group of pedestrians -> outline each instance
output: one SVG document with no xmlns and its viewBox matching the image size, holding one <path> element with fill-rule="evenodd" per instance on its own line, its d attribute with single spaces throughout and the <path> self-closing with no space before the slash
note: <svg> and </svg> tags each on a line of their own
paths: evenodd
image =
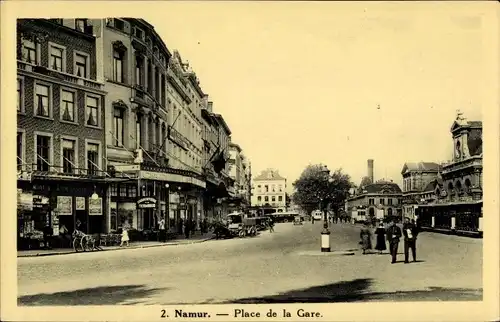
<svg viewBox="0 0 500 322">
<path fill-rule="evenodd" d="M 391 256 L 391 263 L 396 263 L 398 249 L 401 237 L 404 237 L 404 254 L 405 258 L 404 263 L 409 263 L 409 253 L 411 249 L 413 262 L 416 262 L 416 244 L 417 236 L 419 232 L 414 220 L 410 220 L 409 218 L 405 218 L 405 222 L 402 229 L 392 220 L 387 228 L 384 227 L 384 223 L 381 221 L 375 230 L 376 240 L 375 250 L 379 251 L 380 254 L 387 249 L 387 243 L 388 243 Z M 372 250 L 372 232 L 368 223 L 365 223 L 360 233 L 360 244 L 362 248 L 363 254 L 366 254 L 368 250 Z"/>
</svg>

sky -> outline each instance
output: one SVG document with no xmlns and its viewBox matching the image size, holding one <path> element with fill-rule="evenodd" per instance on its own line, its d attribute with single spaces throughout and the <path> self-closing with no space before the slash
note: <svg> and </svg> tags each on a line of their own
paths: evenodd
<svg viewBox="0 0 500 322">
<path fill-rule="evenodd" d="M 445 5 L 423 6 L 418 10 L 395 4 L 390 7 L 373 4 L 315 3 L 306 5 L 298 3 L 227 3 L 224 10 L 214 10 L 215 5 L 203 5 L 207 9 L 194 11 L 194 6 L 177 4 L 171 7 L 172 15 L 165 11 L 161 18 L 147 14 L 143 17 L 153 25 L 171 51 L 178 50 L 184 60 L 188 61 L 198 76 L 203 89 L 214 103 L 214 111 L 222 114 L 232 131 L 232 141 L 240 145 L 251 162 L 254 177 L 267 167 L 275 168 L 292 183 L 308 164 L 324 163 L 331 169 L 343 168 L 357 185 L 367 172 L 367 159 L 375 159 L 375 179 L 388 178 L 400 183 L 403 164 L 407 161 L 444 161 L 452 158 L 452 142 L 450 129 L 459 108 L 469 120 L 482 120 L 482 87 L 484 63 L 483 24 L 480 16 Z M 190 12 L 188 18 L 179 12 Z"/>
</svg>

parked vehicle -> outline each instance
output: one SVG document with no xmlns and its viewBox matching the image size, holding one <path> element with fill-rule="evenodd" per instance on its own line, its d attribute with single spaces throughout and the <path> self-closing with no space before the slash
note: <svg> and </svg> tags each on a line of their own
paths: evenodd
<svg viewBox="0 0 500 322">
<path fill-rule="evenodd" d="M 299 215 L 298 215 L 296 216 L 295 216 L 293 224 L 296 225 L 303 225 L 303 217 Z"/>
<path fill-rule="evenodd" d="M 314 210 L 312 214 L 312 218 L 316 221 L 322 220 L 323 218 L 323 213 L 321 211 L 317 210 Z"/>
<path fill-rule="evenodd" d="M 270 217 L 272 217 L 275 223 L 282 223 L 293 222 L 295 217 L 295 216 L 300 215 L 296 212 L 277 212 L 269 214 Z"/>
<path fill-rule="evenodd" d="M 255 218 L 245 218 L 244 214 L 236 212 L 231 214 L 227 215 L 228 229 L 233 236 L 237 236 L 241 238 L 247 236 L 255 236 L 257 233 L 257 222 Z"/>
</svg>

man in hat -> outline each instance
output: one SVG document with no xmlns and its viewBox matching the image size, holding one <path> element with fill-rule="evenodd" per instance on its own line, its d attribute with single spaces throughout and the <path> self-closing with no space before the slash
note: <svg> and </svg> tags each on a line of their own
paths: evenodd
<svg viewBox="0 0 500 322">
<path fill-rule="evenodd" d="M 396 263 L 397 253 L 400 239 L 402 235 L 401 230 L 396 224 L 394 220 L 395 219 L 391 219 L 389 227 L 387 229 L 387 237 L 390 247 L 390 251 L 392 259 L 391 263 L 393 264 Z"/>
<path fill-rule="evenodd" d="M 404 247 L 405 263 L 409 263 L 409 250 L 411 249 L 412 253 L 413 261 L 416 262 L 416 240 L 418 232 L 417 228 L 413 221 L 411 223 L 409 218 L 405 218 L 405 222 L 403 226 L 404 243 Z"/>
</svg>

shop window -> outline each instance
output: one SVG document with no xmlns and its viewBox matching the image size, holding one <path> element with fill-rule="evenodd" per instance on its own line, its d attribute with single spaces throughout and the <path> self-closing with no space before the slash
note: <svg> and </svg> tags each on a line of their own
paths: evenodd
<svg viewBox="0 0 500 322">
<path fill-rule="evenodd" d="M 63 171 L 65 173 L 74 173 L 76 168 L 75 163 L 75 141 L 73 140 L 63 139 L 62 141 Z"/>
<path fill-rule="evenodd" d="M 38 64 L 38 62 L 37 43 L 34 41 L 26 39 L 23 39 L 22 44 L 22 60 L 28 63 L 33 64 Z"/>
<path fill-rule="evenodd" d="M 88 174 L 91 175 L 96 175 L 98 170 L 99 158 L 99 145 L 94 143 L 87 143 L 87 164 Z"/>
<path fill-rule="evenodd" d="M 86 124 L 90 126 L 99 126 L 98 117 L 98 102 L 99 102 L 98 98 L 90 96 L 87 96 L 86 99 L 87 119 Z"/>
<path fill-rule="evenodd" d="M 123 81 L 123 70 L 124 52 L 114 49 L 113 54 L 113 80 L 117 82 L 122 83 Z"/>
<path fill-rule="evenodd" d="M 88 77 L 88 56 L 79 53 L 75 53 L 75 74 L 76 76 L 85 78 Z"/>
<path fill-rule="evenodd" d="M 37 147 L 36 145 L 37 157 L 36 156 L 37 164 L 37 171 L 49 171 L 51 166 L 50 162 L 51 160 L 50 154 L 51 148 L 51 136 L 37 135 L 36 140 Z"/>
<path fill-rule="evenodd" d="M 124 117 L 124 113 L 123 109 L 119 108 L 114 108 L 113 124 L 114 146 L 120 147 L 124 145 L 124 130 L 123 125 Z"/>
<path fill-rule="evenodd" d="M 35 85 L 36 107 L 36 115 L 39 116 L 46 117 L 50 117 L 50 86 L 41 84 L 37 84 Z"/>
<path fill-rule="evenodd" d="M 61 100 L 62 120 L 71 122 L 75 122 L 75 93 L 71 91 L 63 90 L 61 92 Z"/>
</svg>

